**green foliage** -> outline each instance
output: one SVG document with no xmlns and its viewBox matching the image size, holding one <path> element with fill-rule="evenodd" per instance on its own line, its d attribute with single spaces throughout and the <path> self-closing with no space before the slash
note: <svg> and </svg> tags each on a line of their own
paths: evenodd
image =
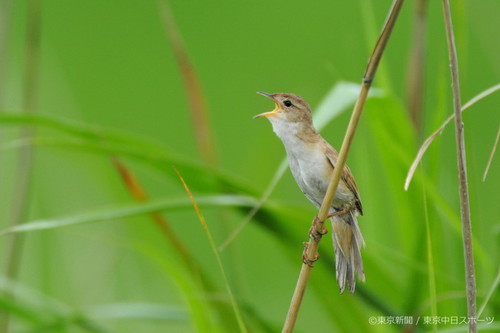
<svg viewBox="0 0 500 333">
<path fill-rule="evenodd" d="M 244 324 L 250 332 L 275 332 L 281 329 L 301 264 L 302 247 L 315 211 L 297 188 L 289 172 L 279 170 L 285 151 L 267 123 L 250 118 L 273 107 L 255 91 L 296 93 L 308 100 L 315 111 L 315 122 L 325 138 L 339 149 L 344 134 L 361 75 L 390 3 L 364 0 L 306 3 L 298 1 L 250 2 L 171 2 L 171 8 L 208 106 L 209 121 L 201 124 L 212 132 L 217 163 L 209 164 L 200 157 L 184 79 L 169 44 L 156 1 L 125 1 L 42 2 L 35 111 L 24 113 L 26 1 L 15 1 L 7 14 L 0 65 L 5 73 L 0 80 L 0 241 L 1 263 L 19 265 L 19 273 L 11 279 L 2 267 L 0 278 L 0 321 L 9 316 L 11 332 L 238 332 L 239 326 L 228 290 L 232 290 Z M 355 295 L 337 293 L 331 240 L 325 236 L 297 322 L 297 332 L 400 332 L 405 328 L 397 324 L 370 324 L 370 319 L 411 317 L 420 321 L 414 331 L 465 332 L 465 324 L 424 324 L 424 317 L 466 317 L 465 288 L 453 123 L 430 146 L 407 192 L 403 188 L 406 175 L 422 141 L 446 119 L 452 108 L 445 37 L 440 3 L 428 0 L 423 121 L 422 131 L 414 128 L 405 106 L 407 61 L 411 46 L 413 3 L 407 1 L 381 64 L 348 160 L 359 187 L 365 214 L 358 220 L 367 245 L 363 252 L 367 282 L 359 284 Z M 464 113 L 478 296 L 481 321 L 499 315 L 499 253 L 498 156 L 494 157 L 486 182 L 481 179 L 498 130 L 498 92 L 472 106 Z M 492 42 L 500 28 L 498 20 L 485 19 L 500 9 L 493 1 L 451 3 L 455 14 L 463 102 L 498 82 L 500 45 Z M 21 223 L 12 227 L 13 203 L 22 183 L 18 153 L 28 146 L 34 149 Z M 110 161 L 118 157 L 148 193 L 150 200 L 136 202 Z M 200 208 L 216 246 L 225 245 L 216 256 L 173 166 L 180 171 Z M 152 213 L 162 212 L 192 262 L 188 264 L 178 248 L 153 221 Z M 11 240 L 25 235 L 17 257 L 8 251 Z M 499 328 L 498 317 L 494 323 L 480 322 L 479 328 L 489 332 Z M 25 137 L 19 129 L 34 128 L 34 137 Z"/>
</svg>

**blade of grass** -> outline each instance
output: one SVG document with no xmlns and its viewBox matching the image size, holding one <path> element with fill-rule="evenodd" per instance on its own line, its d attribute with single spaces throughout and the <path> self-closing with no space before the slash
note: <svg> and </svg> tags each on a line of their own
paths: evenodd
<svg viewBox="0 0 500 333">
<path fill-rule="evenodd" d="M 360 12 L 362 16 L 361 24 L 363 24 L 365 36 L 366 36 L 365 41 L 366 51 L 369 52 L 373 50 L 372 47 L 377 41 L 378 36 L 377 35 L 378 29 L 379 29 L 375 15 L 376 12 L 374 2 L 378 2 L 371 0 L 368 1 L 364 0 L 359 1 Z M 392 91 L 392 83 L 385 64 L 381 64 L 377 70 L 378 74 L 378 80 L 379 84 L 384 90 L 388 91 Z"/>
<path fill-rule="evenodd" d="M 12 297 L 4 298 L 0 297 L 0 309 L 33 327 L 35 332 L 50 331 L 49 327 L 60 327 L 68 330 L 72 327 L 77 326 L 82 328 L 86 331 L 96 333 L 108 333 L 108 331 L 98 325 L 84 315 L 79 313 L 74 309 L 58 300 L 52 298 L 36 290 L 6 277 L 0 275 L 0 291 L 4 292 L 8 291 L 16 299 L 13 302 Z"/>
<path fill-rule="evenodd" d="M 0 112 L 0 125 L 15 125 L 19 126 L 30 125 L 52 128 L 83 140 L 72 144 L 86 150 L 96 150 L 120 156 L 128 156 L 150 164 L 170 177 L 176 178 L 175 172 L 168 165 L 177 165 L 185 175 L 189 171 L 189 176 L 198 177 L 197 181 L 193 184 L 193 188 L 211 188 L 235 192 L 255 193 L 248 184 L 243 184 L 238 180 L 212 167 L 189 160 L 170 151 L 166 148 L 150 140 L 145 139 L 132 134 L 103 127 L 75 122 L 54 117 L 39 115 L 26 115 L 9 112 Z M 52 143 L 46 142 L 43 144 L 62 145 L 63 140 L 58 143 L 55 139 Z M 17 146 L 25 145 L 30 143 L 21 141 Z M 3 144 L 3 150 L 10 146 Z"/>
<path fill-rule="evenodd" d="M 201 166 L 195 162 L 188 161 L 181 157 L 171 155 L 166 152 L 154 152 L 120 143 L 92 141 L 68 138 L 48 138 L 39 136 L 35 139 L 29 140 L 25 140 L 21 139 L 8 142 L 0 146 L 0 149 L 14 149 L 32 145 L 48 147 L 55 147 L 68 148 L 88 152 L 104 154 L 112 156 L 128 157 L 150 166 L 163 173 L 165 176 L 172 177 L 174 172 L 165 166 L 178 162 L 179 167 L 185 172 L 197 177 L 198 181 L 195 187 L 210 189 L 218 186 L 234 192 L 245 192 L 248 187 L 237 183 L 237 181 L 215 169 Z"/>
<path fill-rule="evenodd" d="M 353 106 L 362 88 L 360 84 L 351 82 L 340 82 L 335 84 L 321 101 L 313 114 L 313 121 L 317 130 L 321 131 L 330 123 L 341 114 L 349 108 Z M 383 91 L 375 88 L 370 90 L 367 98 L 375 97 L 379 97 L 383 96 Z"/>
<path fill-rule="evenodd" d="M 495 141 L 486 166 L 483 176 L 482 180 L 484 182 L 486 178 L 494 156 L 496 151 L 497 146 L 500 138 L 500 125 L 499 127 Z"/>
<path fill-rule="evenodd" d="M 465 266 L 465 274 L 469 332 L 472 333 L 477 333 L 476 293 L 476 286 L 471 224 L 469 197 L 466 163 L 466 157 L 464 133 L 464 125 L 462 119 L 461 108 L 458 60 L 455 43 L 455 39 L 452 22 L 450 5 L 448 0 L 442 0 L 443 12 L 448 48 L 451 76 L 453 95 L 453 102 L 455 118 L 456 152 L 457 150 L 457 165 L 459 181 L 460 213 L 461 213 L 463 240 L 463 246 Z"/>
<path fill-rule="evenodd" d="M 247 330 L 239 309 L 238 305 L 235 299 L 228 281 L 223 264 L 216 245 L 211 233 L 198 205 L 193 196 L 190 190 L 179 171 L 175 169 L 189 197 L 198 217 L 201 224 L 206 234 L 213 252 L 215 256 L 228 294 L 234 311 L 235 316 L 239 324 L 240 330 L 242 332 L 247 332 Z"/>
<path fill-rule="evenodd" d="M 54 320 L 57 316 L 66 315 L 70 312 L 69 306 L 59 301 L 49 297 L 41 293 L 34 289 L 20 283 L 5 276 L 0 275 L 0 291 L 4 292 L 7 291 L 12 292 L 16 299 L 13 303 L 9 298 L 2 298 L 2 308 L 10 303 L 11 303 L 8 310 L 14 310 L 14 313 L 20 314 L 22 318 L 29 321 L 34 324 L 41 324 L 45 322 Z M 45 307 L 45 311 L 40 310 Z"/>
<path fill-rule="evenodd" d="M 0 109 L 4 104 L 4 96 L 7 74 L 6 76 L 8 59 L 7 54 L 8 42 L 8 37 L 10 34 L 11 26 L 10 22 L 11 22 L 13 2 L 12 0 L 9 0 L 0 2 Z"/>
<path fill-rule="evenodd" d="M 441 213 L 446 217 L 445 221 L 457 235 L 461 235 L 461 230 L 460 217 L 457 213 L 453 208 L 430 182 L 429 178 L 425 178 L 418 180 L 421 182 L 426 182 L 428 186 L 426 187 L 431 201 L 432 201 L 434 206 L 439 207 Z M 491 258 L 488 254 L 487 250 L 482 246 L 480 242 L 475 241 L 476 245 L 475 252 L 480 263 L 484 265 L 489 268 L 491 268 L 492 264 Z M 475 240 L 474 234 L 472 239 Z M 418 179 L 421 177 L 415 177 Z"/>
<path fill-rule="evenodd" d="M 430 225 L 429 216 L 428 205 L 425 186 L 425 181 L 422 184 L 423 189 L 422 189 L 424 208 L 424 215 L 426 235 L 427 244 L 428 274 L 429 290 L 431 313 L 432 316 L 437 316 L 436 283 L 436 278 L 432 245 L 432 235 Z M 432 326 L 432 330 L 437 333 L 437 324 L 433 322 Z M 421 172 L 423 176 L 423 168 L 421 168 Z"/>
<path fill-rule="evenodd" d="M 189 310 L 191 317 L 191 321 L 197 329 L 194 331 L 204 333 L 221 332 L 225 331 L 220 327 L 225 324 L 213 318 L 213 308 L 209 305 L 210 300 L 205 291 L 200 289 L 200 285 L 194 276 L 189 272 L 185 268 L 178 260 L 177 256 L 166 256 L 164 251 L 156 246 L 147 242 L 139 242 L 132 245 L 136 250 L 142 254 L 156 266 L 158 267 L 160 271 L 166 279 L 174 281 L 179 288 Z M 188 207 L 191 207 L 191 203 L 188 201 Z"/>
<path fill-rule="evenodd" d="M 426 151 L 430 145 L 438 135 L 440 135 L 448 123 L 455 118 L 455 114 L 452 114 L 445 120 L 441 126 L 426 139 L 420 148 L 414 160 L 411 165 L 406 178 L 404 188 L 408 190 L 410 183 L 417 168 Z M 497 91 L 500 90 L 500 83 L 485 90 L 474 97 L 466 103 L 461 107 L 461 113 L 467 109 L 479 101 Z"/>
<path fill-rule="evenodd" d="M 128 133 L 122 130 L 116 130 L 98 125 L 83 123 L 68 119 L 46 115 L 36 114 L 23 114 L 16 112 L 1 111 L 0 116 L 1 126 L 12 125 L 32 125 L 41 127 L 54 129 L 71 135 L 77 137 L 96 140 L 105 141 L 119 142 L 141 147 L 150 150 L 162 150 L 164 147 L 149 139 L 146 139 L 135 134 Z"/>
<path fill-rule="evenodd" d="M 38 311 L 33 310 L 28 308 L 25 304 L 18 300 L 13 300 L 13 297 L 0 296 L 0 308 L 4 316 L 9 315 L 10 318 L 14 317 L 20 322 L 24 322 L 28 323 L 32 325 L 42 325 L 44 319 L 40 317 Z M 12 290 L 8 290 L 8 292 L 12 293 Z"/>
<path fill-rule="evenodd" d="M 159 212 L 154 212 L 149 215 L 170 244 L 181 259 L 181 263 L 187 267 L 195 282 L 198 282 L 203 292 L 207 294 L 220 292 L 215 283 L 210 278 L 210 274 L 202 269 L 198 262 L 181 240 L 177 236 L 172 228 L 169 220 Z M 115 156 L 111 161 L 120 175 L 128 190 L 138 202 L 146 202 L 150 200 L 148 195 L 143 187 L 138 181 L 133 173 Z M 228 330 L 236 329 L 238 323 L 227 320 L 232 318 L 232 310 L 227 302 L 216 299 L 210 299 L 209 301 L 215 311 Z"/>
<path fill-rule="evenodd" d="M 481 305 L 477 315 L 478 317 L 479 318 L 480 318 L 487 305 L 494 293 L 497 289 L 500 283 L 500 269 L 499 269 L 496 277 L 491 287 Z"/>
<path fill-rule="evenodd" d="M 172 245 L 180 256 L 190 269 L 193 274 L 199 275 L 199 267 L 185 246 L 175 234 L 171 227 L 169 222 L 163 215 L 158 212 L 152 212 L 151 217 L 162 233 Z M 129 191 L 138 202 L 149 202 L 149 197 L 145 190 L 138 181 L 135 176 L 117 157 L 112 158 L 112 162 L 120 175 L 124 183 Z"/>
<path fill-rule="evenodd" d="M 254 217 L 268 199 L 272 193 L 277 184 L 282 177 L 286 170 L 288 165 L 286 159 L 284 159 L 279 166 L 270 182 L 256 204 L 240 223 L 237 227 L 221 244 L 218 248 L 218 251 L 221 252 L 238 236 L 245 227 Z"/>
<path fill-rule="evenodd" d="M 100 222 L 130 217 L 147 214 L 164 210 L 181 209 L 185 209 L 190 207 L 190 201 L 186 198 L 176 198 L 172 199 L 161 199 L 155 200 L 145 203 L 136 203 L 104 209 L 98 209 L 64 217 L 43 219 L 25 223 L 7 229 L 0 232 L 0 236 L 12 233 L 19 233 L 40 230 L 51 229 L 68 226 L 96 222 Z M 197 200 L 202 207 L 218 206 L 233 207 L 241 206 L 244 207 L 250 207 L 254 205 L 256 201 L 255 199 L 247 196 L 229 195 L 216 195 L 202 197 Z"/>
<path fill-rule="evenodd" d="M 196 138 L 197 146 L 203 160 L 208 163 L 214 165 L 217 159 L 214 147 L 208 114 L 207 105 L 199 81 L 198 77 L 186 51 L 182 38 L 167 0 L 158 0 L 163 25 L 165 29 L 166 35 L 172 47 L 177 64 L 181 71 L 185 86 L 186 93 L 194 129 L 193 130 Z"/>
<path fill-rule="evenodd" d="M 24 49 L 25 60 L 24 58 L 22 95 L 23 101 L 23 113 L 36 113 L 37 103 L 38 88 L 41 27 L 41 0 L 29 0 L 27 4 L 26 13 L 26 33 Z M 9 222 L 9 226 L 16 226 L 21 224 L 27 217 L 29 210 L 29 197 L 33 166 L 33 146 L 26 146 L 18 151 L 17 171 L 15 185 L 11 199 Z M 24 235 L 16 235 L 7 241 L 3 269 L 8 278 L 16 280 L 21 263 L 24 244 Z M 0 332 L 8 332 L 10 324 L 10 319 L 8 315 L 0 314 Z M 35 136 L 35 132 L 33 128 L 20 128 L 20 137 L 24 139 L 30 139 Z M 6 297 L 10 291 L 6 291 Z"/>
<path fill-rule="evenodd" d="M 406 94 L 408 110 L 417 133 L 421 133 L 422 127 L 422 118 L 424 95 L 424 84 L 425 62 L 427 13 L 426 8 L 427 0 L 417 0 L 413 16 L 413 36 L 412 49 L 410 52 L 410 58 L 407 71 L 407 81 Z"/>
</svg>

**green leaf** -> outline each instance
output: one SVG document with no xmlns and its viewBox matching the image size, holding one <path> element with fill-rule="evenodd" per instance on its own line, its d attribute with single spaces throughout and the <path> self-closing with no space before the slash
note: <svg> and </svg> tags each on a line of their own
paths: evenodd
<svg viewBox="0 0 500 333">
<path fill-rule="evenodd" d="M 314 124 L 319 132 L 335 118 L 345 111 L 355 103 L 358 97 L 362 85 L 350 82 L 340 82 L 335 84 L 322 100 L 316 110 L 313 114 Z M 378 89 L 374 88 L 370 90 L 369 97 L 382 96 L 382 91 Z"/>
<path fill-rule="evenodd" d="M 109 332 L 85 316 L 80 314 L 69 306 L 34 289 L 0 275 L 0 311 L 20 320 L 32 327 L 37 332 L 51 332 L 53 327 L 65 328 L 69 330 L 72 327 L 78 326 L 89 332 L 100 333 L 105 333 Z"/>
<path fill-rule="evenodd" d="M 66 226 L 105 221 L 129 217 L 167 210 L 178 209 L 183 209 L 192 207 L 188 198 L 182 197 L 183 198 L 161 199 L 155 200 L 145 203 L 135 203 L 108 208 L 95 210 L 88 212 L 57 218 L 50 218 L 33 221 L 18 225 L 0 232 L 0 236 L 11 233 L 16 233 L 33 231 L 37 230 L 52 229 Z M 216 195 L 212 196 L 199 197 L 199 202 L 200 206 L 231 206 L 250 207 L 256 203 L 256 200 L 248 196 L 228 195 Z"/>
<path fill-rule="evenodd" d="M 177 178 L 171 167 L 175 165 L 188 179 L 193 180 L 193 188 L 208 191 L 224 191 L 250 194 L 254 191 L 249 184 L 245 184 L 231 176 L 213 167 L 202 163 L 191 161 L 177 154 L 170 151 L 165 147 L 153 141 L 125 132 L 94 125 L 76 122 L 50 116 L 14 113 L 10 112 L 0 112 L 0 125 L 10 125 L 23 126 L 30 125 L 54 129 L 70 135 L 70 138 L 49 138 L 41 137 L 28 141 L 19 140 L 2 144 L 1 149 L 15 148 L 25 145 L 47 146 L 68 148 L 110 155 L 115 155 L 127 157 L 155 168 L 167 176 L 175 179 Z"/>
</svg>

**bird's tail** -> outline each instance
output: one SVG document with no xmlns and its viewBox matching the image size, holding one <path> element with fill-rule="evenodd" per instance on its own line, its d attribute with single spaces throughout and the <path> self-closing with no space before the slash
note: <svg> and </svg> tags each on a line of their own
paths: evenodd
<svg viewBox="0 0 500 333">
<path fill-rule="evenodd" d="M 336 270 L 336 277 L 342 294 L 347 284 L 351 293 L 355 292 L 355 275 L 357 274 L 359 279 L 364 282 L 365 280 L 363 265 L 361 255 L 361 247 L 364 246 L 364 241 L 356 220 L 355 213 L 350 210 L 348 213 L 333 217 L 331 220 L 333 230 L 332 235 L 335 252 Z"/>
</svg>

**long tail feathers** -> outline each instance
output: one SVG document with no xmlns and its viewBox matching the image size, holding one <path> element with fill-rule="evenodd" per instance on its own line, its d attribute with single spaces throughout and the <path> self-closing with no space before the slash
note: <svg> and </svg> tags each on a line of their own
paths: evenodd
<svg viewBox="0 0 500 333">
<path fill-rule="evenodd" d="M 354 212 L 350 212 L 346 214 L 334 217 L 331 220 L 333 232 L 332 233 L 335 252 L 336 264 L 336 277 L 340 288 L 340 292 L 343 293 L 347 282 L 350 293 L 354 293 L 355 289 L 355 275 L 357 274 L 360 281 L 365 281 L 363 265 L 361 255 L 361 247 L 364 246 L 364 241 L 356 220 Z"/>
</svg>

